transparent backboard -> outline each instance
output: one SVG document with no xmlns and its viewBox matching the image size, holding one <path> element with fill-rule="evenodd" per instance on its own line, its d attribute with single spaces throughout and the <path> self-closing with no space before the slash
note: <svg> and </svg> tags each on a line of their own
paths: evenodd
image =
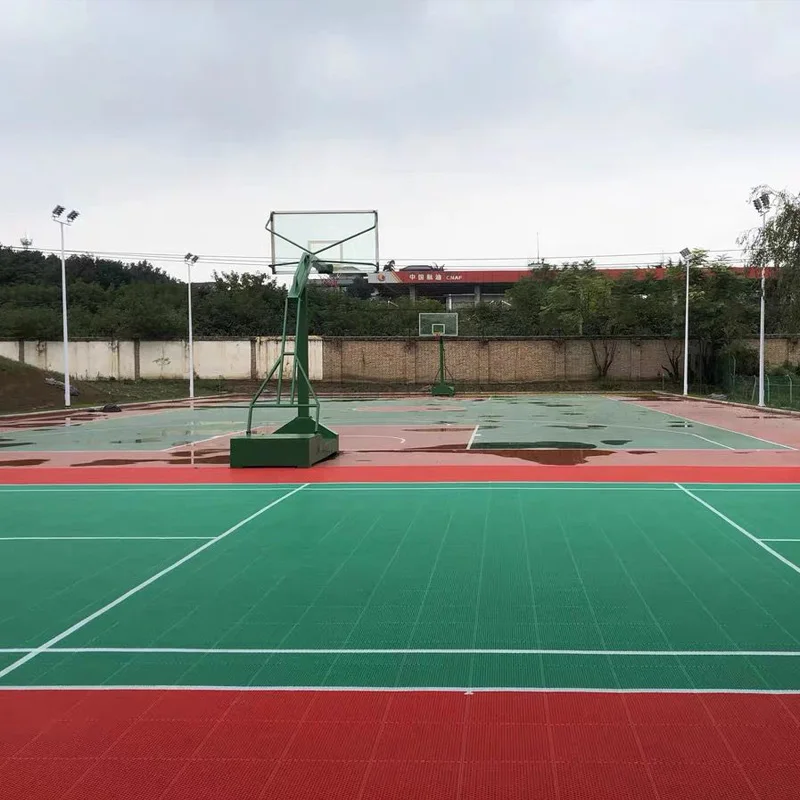
<svg viewBox="0 0 800 800">
<path fill-rule="evenodd" d="M 285 271 L 297 263 L 306 251 L 313 253 L 322 261 L 332 263 L 334 272 L 351 271 L 355 267 L 366 272 L 377 272 L 379 262 L 378 211 L 272 211 L 267 227 L 270 234 L 271 254 L 271 266 L 279 271 Z"/>
<path fill-rule="evenodd" d="M 419 337 L 434 337 L 445 336 L 449 337 L 458 336 L 458 314 L 446 312 L 423 312 L 419 314 Z"/>
</svg>

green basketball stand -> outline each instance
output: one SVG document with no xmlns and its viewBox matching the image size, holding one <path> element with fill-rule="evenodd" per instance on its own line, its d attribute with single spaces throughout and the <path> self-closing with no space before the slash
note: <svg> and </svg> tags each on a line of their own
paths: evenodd
<svg viewBox="0 0 800 800">
<path fill-rule="evenodd" d="M 374 230 L 377 225 L 377 213 L 373 212 L 375 221 L 364 230 L 336 242 L 320 242 L 326 246 L 314 252 L 278 233 L 272 226 L 276 212 L 272 214 L 266 229 L 274 236 L 283 239 L 302 251 L 285 303 L 280 354 L 249 404 L 245 436 L 231 438 L 229 465 L 234 468 L 259 467 L 309 467 L 325 459 L 335 456 L 339 451 L 339 435 L 319 422 L 320 404 L 309 379 L 308 312 L 308 280 L 312 269 L 322 274 L 331 274 L 336 271 L 336 264 L 361 264 L 354 261 L 320 261 L 317 254 Z M 272 433 L 259 435 L 253 432 L 253 411 L 257 408 L 296 408 L 296 416 Z M 285 360 L 293 356 L 291 367 L 291 383 L 288 402 L 284 395 L 283 378 Z M 259 402 L 269 382 L 277 374 L 276 399 L 272 402 Z M 292 343 L 287 331 L 291 307 L 295 313 L 295 325 L 293 349 L 288 349 Z M 273 267 L 288 264 L 276 264 L 273 257 Z"/>
<path fill-rule="evenodd" d="M 280 354 L 249 404 L 246 435 L 232 438 L 230 444 L 230 466 L 235 468 L 252 467 L 307 467 L 339 453 L 339 435 L 319 422 L 319 401 L 314 392 L 308 376 L 308 348 L 307 279 L 313 267 L 320 271 L 324 266 L 312 254 L 304 254 L 301 259 L 291 288 L 286 298 Z M 254 408 L 287 408 L 296 408 L 296 416 L 273 433 L 256 435 L 251 428 Z M 293 356 L 290 396 L 287 403 L 283 395 L 284 360 Z M 276 402 L 258 402 L 276 372 L 278 385 Z M 294 349 L 289 351 L 288 324 L 290 305 L 295 307 L 295 326 Z M 315 417 L 310 416 L 312 407 L 315 411 Z"/>
<path fill-rule="evenodd" d="M 434 383 L 431 388 L 431 394 L 435 397 L 453 397 L 456 393 L 456 387 L 446 366 L 445 337 L 454 337 L 458 335 L 458 313 L 422 312 L 419 316 L 419 337 L 424 338 L 435 338 L 438 343 L 438 372 Z"/>
</svg>

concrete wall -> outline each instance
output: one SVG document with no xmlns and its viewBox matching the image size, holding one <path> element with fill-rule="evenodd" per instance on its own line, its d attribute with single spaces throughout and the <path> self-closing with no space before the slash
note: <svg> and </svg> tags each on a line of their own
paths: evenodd
<svg viewBox="0 0 800 800">
<path fill-rule="evenodd" d="M 590 340 L 577 338 L 545 339 L 497 339 L 459 338 L 446 341 L 447 366 L 456 382 L 486 385 L 513 384 L 594 379 L 597 375 Z M 438 371 L 438 345 L 433 339 L 327 338 L 311 337 L 309 344 L 310 378 L 315 381 L 406 384 L 430 384 Z M 188 374 L 188 347 L 186 341 L 143 341 L 77 340 L 70 342 L 70 373 L 78 380 L 103 378 L 134 379 L 185 378 Z M 194 342 L 195 372 L 199 378 L 263 379 L 278 357 L 280 345 L 278 338 L 259 337 L 251 339 L 202 339 Z M 622 339 L 593 342 L 600 359 L 606 346 L 616 348 L 608 378 L 631 381 L 657 379 L 669 363 L 668 351 L 681 352 L 682 342 L 675 340 L 651 339 Z M 60 342 L 0 341 L 0 355 L 55 372 L 62 372 L 62 346 Z M 768 337 L 766 351 L 768 364 L 800 363 L 800 344 L 792 339 Z M 284 377 L 291 375 L 290 357 L 284 363 Z M 757 340 L 746 344 L 757 348 Z"/>
<path fill-rule="evenodd" d="M 179 379 L 188 377 L 189 364 L 188 343 L 184 341 L 148 341 L 74 340 L 69 342 L 70 373 L 73 378 L 88 380 L 111 378 L 119 380 L 150 379 Z M 200 378 L 257 379 L 263 378 L 276 361 L 280 351 L 279 339 L 262 337 L 245 340 L 201 339 L 194 342 L 195 375 Z M 0 356 L 21 361 L 44 370 L 63 373 L 63 347 L 61 342 L 11 341 L 0 341 Z M 309 370 L 311 380 L 322 380 L 322 340 L 318 337 L 311 337 L 309 343 Z M 284 360 L 284 376 L 291 376 L 292 357 Z"/>
<path fill-rule="evenodd" d="M 69 343 L 70 374 L 74 377 L 84 379 L 92 379 L 112 377 L 118 379 L 134 379 L 134 357 L 135 343 L 131 341 L 102 340 L 98 341 L 78 340 Z M 47 342 L 25 341 L 22 345 L 24 362 L 44 370 L 63 373 L 63 347 L 61 342 Z"/>
</svg>

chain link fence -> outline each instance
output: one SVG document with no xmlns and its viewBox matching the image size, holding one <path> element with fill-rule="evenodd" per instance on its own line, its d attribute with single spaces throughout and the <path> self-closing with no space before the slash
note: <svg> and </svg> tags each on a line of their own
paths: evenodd
<svg viewBox="0 0 800 800">
<path fill-rule="evenodd" d="M 691 382 L 689 388 L 689 394 L 697 396 L 708 396 L 751 405 L 758 405 L 758 375 L 737 375 L 737 362 L 735 356 L 726 356 L 718 362 L 716 381 L 712 383 Z M 793 374 L 788 371 L 784 374 L 765 375 L 765 403 L 766 407 L 800 410 L 800 374 Z M 681 393 L 682 387 L 677 383 L 669 381 L 662 374 L 662 390 L 670 392 Z"/>
<path fill-rule="evenodd" d="M 766 375 L 764 388 L 765 404 L 770 407 L 800 410 L 800 376 L 788 375 Z M 725 392 L 728 400 L 756 405 L 758 401 L 758 376 L 733 376 Z"/>
</svg>

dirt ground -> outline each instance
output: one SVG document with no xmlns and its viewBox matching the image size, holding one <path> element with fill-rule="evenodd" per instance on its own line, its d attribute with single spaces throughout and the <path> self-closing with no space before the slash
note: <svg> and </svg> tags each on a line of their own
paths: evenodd
<svg viewBox="0 0 800 800">
<path fill-rule="evenodd" d="M 62 374 L 46 372 L 31 366 L 0 357 L 0 413 L 16 413 L 63 408 L 63 386 L 48 384 L 46 378 L 62 380 Z M 188 396 L 188 382 L 183 380 L 157 381 L 87 381 L 73 380 L 72 385 L 78 389 L 79 394 L 72 397 L 72 405 L 76 407 L 95 406 L 110 403 L 124 403 L 183 398 Z M 222 393 L 229 390 L 218 381 L 196 381 L 196 395 L 205 395 Z"/>
</svg>

